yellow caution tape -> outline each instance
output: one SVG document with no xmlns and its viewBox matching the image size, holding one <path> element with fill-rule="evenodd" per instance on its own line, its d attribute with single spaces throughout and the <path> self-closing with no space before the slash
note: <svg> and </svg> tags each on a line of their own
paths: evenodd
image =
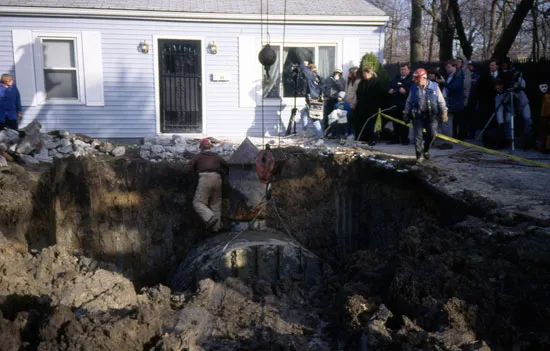
<svg viewBox="0 0 550 351">
<path fill-rule="evenodd" d="M 550 164 L 543 163 L 528 159 L 512 155 L 490 149 L 477 145 L 466 142 L 444 135 L 437 133 L 435 137 L 454 143 L 479 150 L 487 153 L 508 158 L 518 162 L 521 162 L 535 165 L 541 167 L 546 168 L 550 168 Z M 403 121 L 390 116 L 383 113 L 380 113 L 381 116 L 390 120 L 397 123 L 410 127 L 413 126 L 409 123 L 406 123 Z"/>
</svg>

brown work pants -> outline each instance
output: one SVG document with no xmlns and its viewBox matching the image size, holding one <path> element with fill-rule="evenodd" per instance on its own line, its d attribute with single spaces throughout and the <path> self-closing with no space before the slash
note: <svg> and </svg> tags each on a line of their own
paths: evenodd
<svg viewBox="0 0 550 351">
<path fill-rule="evenodd" d="M 199 174 L 199 178 L 193 202 L 193 205 L 196 211 L 205 223 L 216 233 L 221 227 L 221 216 L 222 194 L 222 180 L 220 174 L 215 172 L 205 172 Z"/>
</svg>

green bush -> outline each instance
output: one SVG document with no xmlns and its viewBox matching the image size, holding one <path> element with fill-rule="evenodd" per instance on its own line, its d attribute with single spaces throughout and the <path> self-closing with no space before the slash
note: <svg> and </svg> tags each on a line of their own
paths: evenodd
<svg viewBox="0 0 550 351">
<path fill-rule="evenodd" d="M 390 78 L 386 70 L 382 66 L 379 61 L 377 56 L 373 52 L 369 52 L 364 54 L 361 60 L 360 68 L 367 67 L 372 67 L 377 74 L 381 83 L 385 85 L 390 82 Z"/>
</svg>

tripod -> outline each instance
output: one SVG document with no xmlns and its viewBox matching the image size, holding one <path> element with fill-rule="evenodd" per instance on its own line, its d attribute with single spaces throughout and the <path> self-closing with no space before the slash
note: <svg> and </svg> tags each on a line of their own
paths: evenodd
<svg viewBox="0 0 550 351">
<path fill-rule="evenodd" d="M 511 137 L 511 151 L 515 150 L 514 122 L 515 117 L 514 98 L 514 93 L 512 87 L 504 93 L 509 96 L 510 102 L 510 107 L 511 119 L 510 123 Z M 493 119 L 496 115 L 499 109 L 503 106 L 506 101 L 506 97 L 505 95 L 495 109 L 495 111 L 490 117 L 478 136 L 478 140 L 481 140 L 485 131 Z M 506 118 L 506 116 L 503 117 Z"/>
<path fill-rule="evenodd" d="M 293 79 L 294 83 L 294 92 L 293 99 L 294 97 L 293 109 L 291 110 L 291 114 L 288 125 L 286 131 L 285 136 L 287 136 L 291 134 L 296 134 L 296 121 L 295 119 L 297 111 L 296 103 L 297 95 L 298 77 L 299 73 L 300 73 L 298 68 L 294 67 L 292 70 Z"/>
</svg>

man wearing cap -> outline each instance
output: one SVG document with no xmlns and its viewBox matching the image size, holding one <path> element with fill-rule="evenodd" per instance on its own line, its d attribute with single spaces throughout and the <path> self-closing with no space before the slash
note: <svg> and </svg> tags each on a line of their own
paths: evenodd
<svg viewBox="0 0 550 351">
<path fill-rule="evenodd" d="M 345 80 L 342 76 L 342 69 L 336 67 L 333 74 L 325 80 L 324 85 L 324 95 L 325 99 L 324 112 L 324 120 L 323 118 L 325 128 L 329 125 L 328 120 L 328 116 L 334 109 L 335 104 L 338 102 L 338 93 L 341 91 L 345 91 Z"/>
<path fill-rule="evenodd" d="M 222 187 L 222 175 L 227 174 L 229 167 L 227 162 L 217 154 L 209 150 L 213 147 L 209 139 L 205 138 L 200 141 L 199 147 L 201 152 L 196 156 L 186 165 L 186 169 L 197 173 L 199 177 L 198 182 L 193 201 L 193 206 L 206 225 L 212 232 L 218 232 L 221 228 Z"/>
<path fill-rule="evenodd" d="M 437 83 L 429 80 L 428 81 L 426 69 L 420 68 L 415 71 L 413 78 L 414 84 L 412 86 L 403 111 L 403 121 L 408 122 L 409 118 L 413 118 L 413 124 L 415 143 L 416 158 L 418 163 L 430 158 L 429 150 L 435 139 L 438 125 L 438 119 L 445 123 L 448 120 L 446 103 L 440 90 Z M 426 129 L 426 140 L 423 140 L 423 129 Z"/>
</svg>

